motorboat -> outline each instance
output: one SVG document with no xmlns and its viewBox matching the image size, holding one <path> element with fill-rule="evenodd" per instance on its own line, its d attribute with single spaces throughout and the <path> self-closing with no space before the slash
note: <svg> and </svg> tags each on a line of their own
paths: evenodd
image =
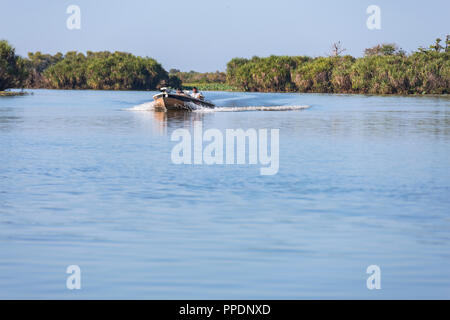
<svg viewBox="0 0 450 320">
<path fill-rule="evenodd" d="M 155 104 L 155 111 L 191 111 L 200 108 L 213 108 L 216 106 L 212 103 L 201 99 L 197 99 L 192 97 L 186 93 L 182 91 L 181 93 L 174 93 L 169 89 L 164 87 L 160 89 L 161 92 L 153 96 Z"/>
</svg>

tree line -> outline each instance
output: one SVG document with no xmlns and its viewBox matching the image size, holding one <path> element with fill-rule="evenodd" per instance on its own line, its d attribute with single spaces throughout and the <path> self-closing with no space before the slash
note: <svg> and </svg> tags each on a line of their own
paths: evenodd
<svg viewBox="0 0 450 320">
<path fill-rule="evenodd" d="M 15 54 L 15 50 L 10 46 L 8 42 L 4 41 L 0 41 L 0 91 L 4 91 L 6 89 L 16 87 L 14 88 L 21 87 L 28 74 L 25 67 L 25 61 Z"/>
<path fill-rule="evenodd" d="M 124 52 L 116 52 L 112 53 L 107 51 L 97 52 L 89 51 L 85 54 L 73 51 L 65 54 L 59 53 L 52 55 L 39 52 L 29 53 L 27 58 L 23 58 L 15 54 L 15 50 L 5 41 L 0 41 L 0 91 L 13 87 L 63 89 L 87 89 L 110 90 L 152 90 L 164 86 L 180 87 L 182 82 L 174 75 L 170 75 L 156 60 L 146 57 L 140 57 Z"/>
<path fill-rule="evenodd" d="M 325 57 L 291 56 L 279 56 L 244 58 L 234 58 L 227 65 L 226 73 L 221 72 L 201 73 L 193 71 L 188 72 L 172 69 L 168 73 L 154 58 L 140 57 L 124 52 L 93 52 L 89 51 L 85 54 L 74 51 L 52 55 L 39 52 L 31 53 L 25 58 L 16 55 L 14 48 L 5 41 L 0 41 L 0 91 L 10 88 L 95 89 L 116 90 L 153 90 L 163 86 L 178 88 L 184 83 L 190 85 L 206 84 L 205 88 L 221 89 L 228 88 L 245 91 L 278 92 L 354 93 L 373 94 L 448 94 L 450 90 L 450 38 L 448 35 L 444 44 L 440 38 L 428 48 L 421 48 L 409 54 L 394 44 L 383 44 L 366 49 L 363 57 L 357 58 L 342 54 L 345 50 L 339 42 L 333 45 L 332 55 Z"/>
<path fill-rule="evenodd" d="M 183 83 L 199 83 L 203 84 L 222 83 L 222 84 L 226 83 L 226 73 L 218 71 L 214 72 L 207 72 L 203 73 L 194 71 L 192 70 L 188 72 L 183 72 L 177 69 L 170 69 L 168 74 L 177 76 Z"/>
<path fill-rule="evenodd" d="M 177 69 L 169 69 L 169 76 L 173 75 L 180 79 L 182 84 L 181 87 L 187 90 L 191 90 L 195 87 L 202 91 L 232 91 L 238 89 L 227 84 L 226 73 L 218 71 L 214 72 L 197 72 L 192 70 L 188 72 L 184 72 Z"/>
<path fill-rule="evenodd" d="M 338 44 L 333 47 L 333 54 L 327 57 L 287 56 L 272 56 L 264 58 L 254 57 L 250 59 L 240 58 L 234 58 L 227 65 L 227 83 L 244 91 L 281 92 L 349 93 L 376 94 L 450 94 L 450 39 L 448 35 L 443 47 L 441 39 L 437 39 L 434 44 L 427 48 L 420 48 L 408 55 L 395 44 L 385 44 L 366 49 L 362 58 L 355 58 L 349 55 L 340 56 L 343 51 Z"/>
</svg>

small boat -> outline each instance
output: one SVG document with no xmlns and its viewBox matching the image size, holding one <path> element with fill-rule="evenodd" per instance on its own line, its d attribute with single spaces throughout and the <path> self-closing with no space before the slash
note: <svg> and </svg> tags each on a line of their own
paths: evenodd
<svg viewBox="0 0 450 320">
<path fill-rule="evenodd" d="M 180 94 L 176 93 L 172 93 L 169 89 L 165 88 L 160 88 L 161 93 L 157 94 L 153 96 L 155 103 L 155 110 L 160 111 L 178 111 L 182 110 L 186 111 L 190 111 L 194 110 L 198 107 L 209 108 L 213 108 L 216 106 L 210 102 L 203 100 L 194 98 L 184 93 Z"/>
</svg>

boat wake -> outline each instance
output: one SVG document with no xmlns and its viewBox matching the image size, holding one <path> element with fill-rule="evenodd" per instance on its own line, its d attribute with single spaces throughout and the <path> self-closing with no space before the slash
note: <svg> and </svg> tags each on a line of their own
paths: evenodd
<svg viewBox="0 0 450 320">
<path fill-rule="evenodd" d="M 212 109 L 210 108 L 203 108 L 201 107 L 191 111 L 193 112 L 205 113 L 218 112 L 234 112 L 257 111 L 287 111 L 300 110 L 309 108 L 309 106 L 306 105 L 302 106 L 248 106 L 226 107 L 216 107 Z"/>
<path fill-rule="evenodd" d="M 203 113 L 226 112 L 234 112 L 257 111 L 286 111 L 301 110 L 311 108 L 307 105 L 285 106 L 246 106 L 226 107 L 222 107 L 218 106 L 214 108 L 211 108 L 199 106 L 193 103 L 188 103 L 190 108 L 191 108 L 191 112 Z M 155 107 L 154 101 L 145 103 L 126 109 L 124 110 L 133 111 L 153 111 Z"/>
<path fill-rule="evenodd" d="M 150 101 L 152 102 L 148 102 L 138 105 L 137 105 L 133 107 L 124 109 L 124 110 L 131 111 L 153 111 L 155 106 L 155 105 L 154 101 Z"/>
</svg>

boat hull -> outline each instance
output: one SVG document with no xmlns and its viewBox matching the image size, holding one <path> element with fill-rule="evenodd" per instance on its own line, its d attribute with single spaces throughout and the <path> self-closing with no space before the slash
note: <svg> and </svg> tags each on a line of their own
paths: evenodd
<svg viewBox="0 0 450 320">
<path fill-rule="evenodd" d="M 155 106 L 155 111 L 193 111 L 196 107 L 211 108 L 215 108 L 214 104 L 187 96 L 172 94 L 165 93 L 161 93 L 154 96 Z"/>
</svg>

